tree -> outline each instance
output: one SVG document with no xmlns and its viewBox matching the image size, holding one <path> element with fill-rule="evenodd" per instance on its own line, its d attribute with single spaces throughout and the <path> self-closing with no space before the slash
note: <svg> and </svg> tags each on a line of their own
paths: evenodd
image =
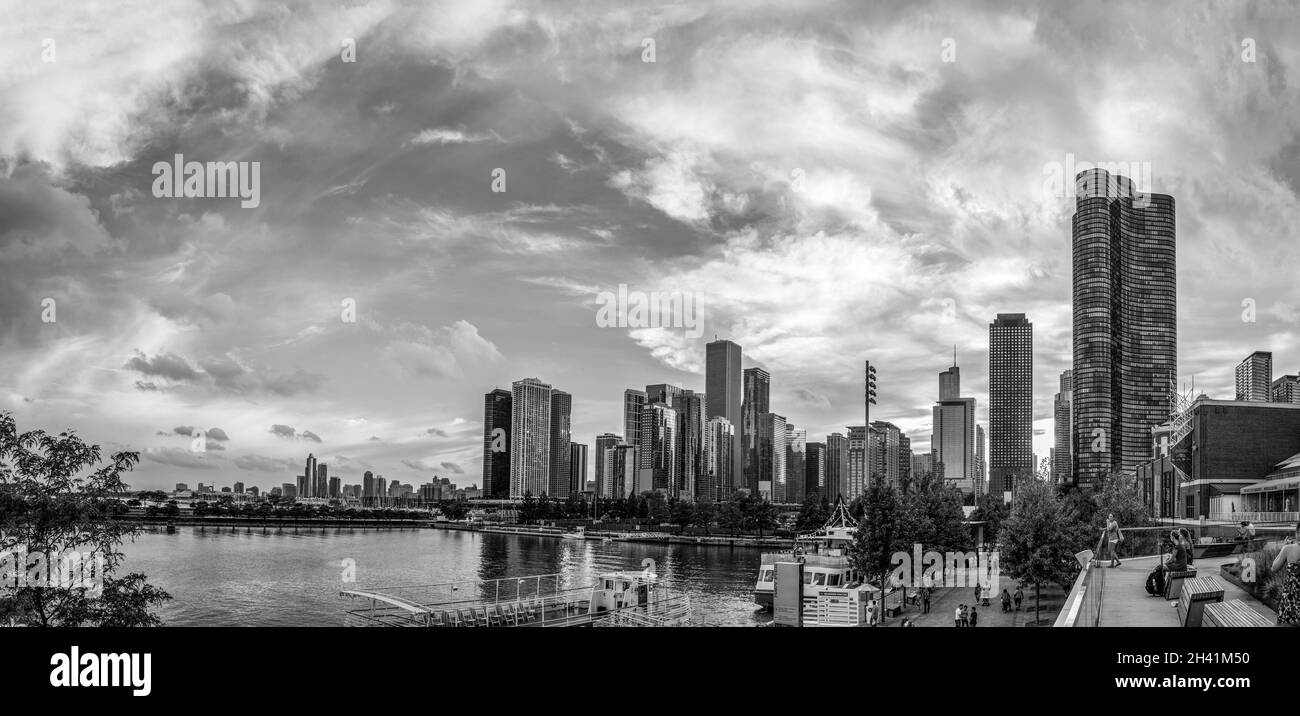
<svg viewBox="0 0 1300 716">
<path fill-rule="evenodd" d="M 102 568 L 93 586 L 25 584 L 0 595 L 0 620 L 43 626 L 156 626 L 162 622 L 153 610 L 172 597 L 149 583 L 140 572 L 114 577 L 124 555 L 116 549 L 139 528 L 129 522 L 115 519 L 123 506 L 113 496 L 127 491 L 121 476 L 139 462 L 138 452 L 118 452 L 110 456 L 108 464 L 101 466 L 100 446 L 87 444 L 72 431 L 51 435 L 39 430 L 19 434 L 11 414 L 0 414 L 0 552 L 25 550 L 28 555 L 44 554 L 47 564 L 57 564 L 65 555 L 90 552 L 94 560 L 102 559 Z"/>
<path fill-rule="evenodd" d="M 704 499 L 697 503 L 694 510 L 693 521 L 695 525 L 703 527 L 705 531 L 705 536 L 709 536 L 712 523 L 717 519 L 718 513 L 717 505 L 712 500 Z"/>
<path fill-rule="evenodd" d="M 1136 526 L 1143 526 L 1151 523 L 1150 514 L 1146 506 L 1137 482 L 1136 476 L 1114 471 L 1105 476 L 1095 498 L 1096 510 L 1091 523 L 1098 533 L 1103 528 L 1108 514 L 1113 514 L 1121 527 Z"/>
<path fill-rule="evenodd" d="M 728 530 L 731 536 L 736 536 L 738 532 L 744 530 L 746 519 L 745 509 L 740 499 L 733 499 L 723 503 L 719 512 L 719 526 Z"/>
<path fill-rule="evenodd" d="M 694 521 L 695 505 L 691 501 L 683 499 L 677 499 L 671 502 L 669 513 L 669 521 L 678 526 L 680 531 L 691 525 Z"/>
<path fill-rule="evenodd" d="M 765 530 L 773 530 L 777 524 L 777 509 L 771 502 L 765 499 L 750 502 L 750 511 L 749 522 L 758 532 L 758 537 L 762 537 Z"/>
<path fill-rule="evenodd" d="M 818 529 L 825 523 L 829 516 L 830 507 L 828 501 L 818 493 L 815 492 L 806 496 L 797 518 L 796 525 L 797 530 L 801 532 L 807 532 Z"/>
<path fill-rule="evenodd" d="M 1010 576 L 1022 583 L 1033 585 L 1035 590 L 1035 623 L 1038 621 L 1042 584 L 1057 584 L 1067 589 L 1078 571 L 1078 564 L 1073 556 L 1077 542 L 1078 532 L 1073 523 L 1071 511 L 1059 499 L 1053 486 L 1038 480 L 1024 480 L 1017 485 L 1010 514 L 1000 529 L 1000 568 L 1004 567 Z"/>
<path fill-rule="evenodd" d="M 859 499 L 863 511 L 849 551 L 850 562 L 855 570 L 865 578 L 875 578 L 883 599 L 888 576 L 892 569 L 892 556 L 896 551 L 910 551 L 906 536 L 902 534 L 903 510 L 897 495 L 891 486 L 876 481 Z"/>
<path fill-rule="evenodd" d="M 999 497 L 986 493 L 980 497 L 977 503 L 977 509 L 972 513 L 971 521 L 984 521 L 984 538 L 986 543 L 996 543 L 1001 526 L 1010 513 L 1010 507 Z"/>
</svg>

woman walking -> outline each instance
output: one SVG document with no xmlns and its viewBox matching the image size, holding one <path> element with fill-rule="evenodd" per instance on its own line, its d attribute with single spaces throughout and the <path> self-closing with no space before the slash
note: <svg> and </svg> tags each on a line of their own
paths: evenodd
<svg viewBox="0 0 1300 716">
<path fill-rule="evenodd" d="M 1283 575 L 1283 583 L 1282 594 L 1278 602 L 1277 625 L 1300 625 L 1300 544 L 1296 544 L 1300 536 L 1300 523 L 1298 523 L 1293 536 L 1287 539 L 1283 547 L 1271 566 L 1273 573 Z"/>
<path fill-rule="evenodd" d="M 1117 553 L 1119 542 L 1122 542 L 1123 536 L 1119 524 L 1112 513 L 1107 515 L 1107 520 L 1104 532 L 1107 541 L 1109 557 L 1112 563 L 1107 566 L 1112 567 L 1122 566 L 1122 562 L 1118 558 Z"/>
<path fill-rule="evenodd" d="M 1004 588 L 1001 593 L 1001 598 L 1002 610 L 1004 613 L 1011 611 L 1011 597 L 1008 591 Z"/>
</svg>

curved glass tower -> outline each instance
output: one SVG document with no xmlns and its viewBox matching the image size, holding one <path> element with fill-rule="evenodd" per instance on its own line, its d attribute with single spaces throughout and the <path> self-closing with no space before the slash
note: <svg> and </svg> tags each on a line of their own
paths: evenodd
<svg viewBox="0 0 1300 716">
<path fill-rule="evenodd" d="M 1074 482 L 1081 487 L 1093 487 L 1109 471 L 1133 471 L 1140 462 L 1151 457 L 1151 428 L 1167 421 L 1177 368 L 1176 268 L 1175 204 L 1171 195 L 1137 193 L 1129 178 L 1094 168 L 1076 175 L 1076 211 L 1072 220 L 1073 266 L 1073 426 Z"/>
</svg>

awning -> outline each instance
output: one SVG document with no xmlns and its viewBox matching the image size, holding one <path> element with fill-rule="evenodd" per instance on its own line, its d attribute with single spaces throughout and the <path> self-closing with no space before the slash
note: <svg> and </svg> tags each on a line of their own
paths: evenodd
<svg viewBox="0 0 1300 716">
<path fill-rule="evenodd" d="M 1300 476 L 1296 476 L 1288 478 L 1276 480 L 1270 480 L 1257 483 L 1241 488 L 1241 494 L 1254 494 L 1279 491 L 1300 489 Z"/>
</svg>

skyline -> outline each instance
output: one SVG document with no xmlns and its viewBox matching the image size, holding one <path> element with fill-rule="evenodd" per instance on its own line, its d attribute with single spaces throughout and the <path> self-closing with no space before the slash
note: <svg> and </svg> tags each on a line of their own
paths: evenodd
<svg viewBox="0 0 1300 716">
<path fill-rule="evenodd" d="M 309 451 L 351 481 L 367 469 L 415 485 L 437 475 L 462 483 L 481 481 L 483 393 L 534 376 L 572 394 L 572 440 L 594 447 L 597 434 L 620 432 L 623 390 L 662 382 L 704 392 L 705 345 L 714 334 L 744 347 L 744 365 L 771 373 L 771 406 L 812 440 L 862 423 L 861 361 L 880 370 L 874 418 L 897 424 L 918 453 L 928 449 L 935 374 L 949 366 L 954 342 L 979 425 L 988 426 L 987 324 L 999 313 L 1024 313 L 1034 324 L 1033 452 L 1049 457 L 1055 387 L 1071 363 L 1070 196 L 1050 196 L 1044 187 L 1082 159 L 1146 164 L 1137 177 L 1178 200 L 1178 379 L 1218 398 L 1234 395 L 1234 367 L 1255 350 L 1273 352 L 1275 375 L 1300 373 L 1300 309 L 1291 229 L 1300 217 L 1300 141 L 1294 19 L 1281 4 L 1207 8 L 1023 7 L 1008 3 L 869 8 L 831 2 L 798 9 L 713 4 L 581 13 L 520 3 L 424 8 L 378 3 L 350 9 L 294 3 L 284 19 L 272 4 L 220 9 L 195 6 L 88 8 L 72 23 L 51 9 L 19 7 L 0 39 L 0 397 L 24 429 L 73 430 L 108 450 L 142 451 L 131 485 L 150 490 L 185 481 L 278 485 L 294 474 Z M 152 165 L 180 154 L 192 160 L 260 162 L 260 205 L 244 209 L 238 199 L 154 199 Z M 600 326 L 601 298 L 619 290 L 689 294 L 703 322 L 678 328 Z M 357 38 L 357 62 L 341 62 L 336 38 Z M 42 62 L 38 37 L 58 40 L 58 61 Z M 194 427 L 211 434 L 203 456 L 188 450 Z M 490 191 L 492 169 L 506 168 L 507 192 Z M 57 301 L 57 322 L 41 322 L 44 298 Z M 641 61 L 644 37 L 657 40 L 655 63 Z M 1258 47 L 1256 63 L 1240 58 L 1246 36 Z M 942 59 L 944 39 L 956 39 L 955 62 Z M 1132 28 L 1169 27 L 1166 38 Z M 353 299 L 356 323 L 339 319 Z M 1241 320 L 1250 298 L 1255 322 Z"/>
</svg>

